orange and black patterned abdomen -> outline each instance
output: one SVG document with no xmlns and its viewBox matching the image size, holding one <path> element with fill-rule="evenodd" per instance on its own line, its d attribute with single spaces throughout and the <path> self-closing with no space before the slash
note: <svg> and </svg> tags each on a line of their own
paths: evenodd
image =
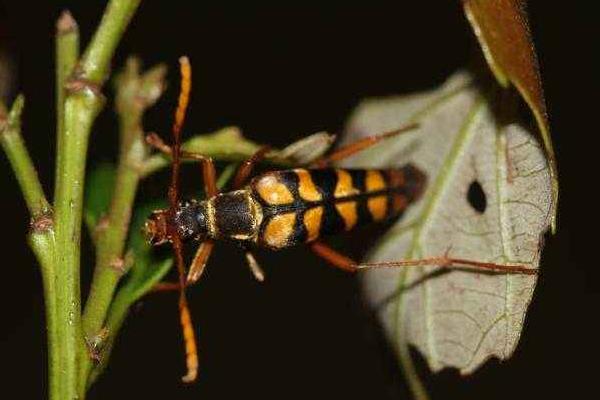
<svg viewBox="0 0 600 400">
<path fill-rule="evenodd" d="M 321 169 L 298 169 L 269 172 L 254 178 L 249 185 L 252 195 L 262 206 L 263 218 L 256 241 L 258 245 L 274 249 L 280 249 L 302 243 L 311 242 L 320 237 L 347 231 L 359 225 L 383 221 L 400 216 L 409 204 L 417 199 L 424 189 L 426 178 L 423 172 L 410 164 L 401 168 L 388 170 L 340 169 L 329 168 Z"/>
</svg>

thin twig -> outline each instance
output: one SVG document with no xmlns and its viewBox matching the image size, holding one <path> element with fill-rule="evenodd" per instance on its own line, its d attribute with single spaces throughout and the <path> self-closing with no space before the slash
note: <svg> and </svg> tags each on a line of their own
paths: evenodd
<svg viewBox="0 0 600 400">
<path fill-rule="evenodd" d="M 103 231 L 98 237 L 96 252 L 96 266 L 90 292 L 83 316 L 83 329 L 86 337 L 93 337 L 102 329 L 118 283 L 124 271 L 112 267 L 117 260 L 122 260 L 135 197 L 140 178 L 137 168 L 147 156 L 147 152 L 142 125 L 143 112 L 156 101 L 163 91 L 165 68 L 160 66 L 151 70 L 142 76 L 139 75 L 139 61 L 130 59 L 124 72 L 117 81 L 117 97 L 116 102 L 120 123 L 121 145 L 115 184 L 111 203 Z M 91 359 L 84 356 L 80 370 L 80 385 L 85 386 L 92 366 Z"/>
<path fill-rule="evenodd" d="M 0 142 L 9 160 L 22 191 L 28 208 L 33 218 L 50 212 L 51 208 L 45 196 L 39 180 L 37 172 L 30 157 L 21 134 L 21 116 L 24 106 L 24 96 L 19 96 L 15 101 L 8 115 L 4 115 L 0 114 Z"/>
<path fill-rule="evenodd" d="M 31 231 L 28 238 L 29 244 L 36 256 L 40 264 L 44 290 L 46 313 L 48 342 L 49 370 L 50 377 L 58 372 L 59 364 L 57 338 L 55 287 L 54 249 L 55 243 L 52 214 L 52 210 L 45 196 L 35 168 L 30 157 L 21 134 L 21 117 L 24 105 L 24 98 L 20 95 L 13 105 L 9 115 L 4 114 L 5 106 L 0 104 L 0 142 L 8 158 L 19 183 L 31 216 Z M 49 394 L 53 398 L 57 398 L 57 381 L 51 378 Z"/>
<path fill-rule="evenodd" d="M 82 79 L 93 82 L 99 85 L 106 79 L 114 52 L 125 30 L 136 11 L 139 5 L 141 0 L 111 0 L 108 4 L 104 12 L 101 22 L 83 56 L 80 65 Z"/>
</svg>

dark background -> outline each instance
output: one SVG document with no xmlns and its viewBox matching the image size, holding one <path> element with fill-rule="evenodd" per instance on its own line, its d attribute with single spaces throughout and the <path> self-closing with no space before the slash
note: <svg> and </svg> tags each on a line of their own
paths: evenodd
<svg viewBox="0 0 600 400">
<path fill-rule="evenodd" d="M 473 38 L 458 2 L 372 2 L 368 5 L 322 5 L 318 2 L 292 2 L 274 7 L 261 0 L 244 6 L 231 1 L 212 2 L 144 1 L 112 63 L 118 69 L 128 54 L 139 54 L 147 65 L 165 61 L 173 69 L 180 54 L 190 55 L 195 71 L 194 94 L 186 132 L 205 132 L 225 125 L 238 124 L 250 138 L 280 146 L 317 130 L 341 131 L 346 116 L 361 98 L 420 90 L 435 86 L 476 54 Z M 384 399 L 408 398 L 407 388 L 377 325 L 361 300 L 356 280 L 327 266 L 303 248 L 276 254 L 258 254 L 269 277 L 264 286 L 252 281 L 242 259 L 231 247 L 219 247 L 202 282 L 190 295 L 201 346 L 201 383 L 190 387 L 182 386 L 183 361 L 175 295 L 155 295 L 142 302 L 127 321 L 106 374 L 91 391 L 90 398 L 226 398 L 230 397 Z M 561 191 L 558 235 L 548 238 L 540 278 L 518 350 L 508 363 L 490 362 L 467 379 L 450 370 L 432 376 L 417 354 L 419 372 L 434 398 L 520 398 L 565 393 L 582 395 L 593 388 L 593 359 L 598 357 L 598 328 L 592 324 L 599 296 L 595 225 L 597 170 L 592 139 L 597 131 L 594 112 L 598 91 L 598 24 L 589 2 L 536 2 L 530 5 L 532 29 L 539 55 L 560 169 Z M 28 215 L 5 157 L 0 155 L 1 258 L 2 264 L 0 351 L 5 369 L 0 378 L 3 393 L 16 393 L 21 398 L 42 398 L 46 393 L 46 363 L 42 291 L 39 274 L 32 254 L 25 243 Z M 28 96 L 23 132 L 47 190 L 51 194 L 54 143 L 53 42 L 54 22 L 63 8 L 71 10 L 80 25 L 82 42 L 86 43 L 100 17 L 105 2 L 49 1 L 32 3 L 0 1 L 0 41 L 15 63 L 15 88 Z M 110 102 L 92 135 L 91 163 L 114 159 L 116 135 Z M 176 92 L 174 83 L 161 102 L 148 115 L 146 127 L 166 132 Z M 139 196 L 163 193 L 164 187 L 144 187 Z M 360 232 L 343 244 L 361 243 Z M 92 255 L 87 253 L 83 266 L 91 265 Z M 84 286 L 89 280 L 89 271 L 84 271 Z"/>
</svg>

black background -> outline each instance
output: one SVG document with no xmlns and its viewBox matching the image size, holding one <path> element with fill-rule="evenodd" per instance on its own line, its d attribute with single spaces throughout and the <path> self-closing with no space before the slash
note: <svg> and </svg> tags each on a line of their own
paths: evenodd
<svg viewBox="0 0 600 400">
<path fill-rule="evenodd" d="M 476 46 L 458 2 L 372 2 L 368 5 L 322 5 L 318 2 L 289 2 L 284 7 L 259 0 L 243 6 L 231 1 L 212 2 L 144 1 L 112 63 L 118 69 L 127 54 L 136 53 L 149 65 L 164 61 L 173 69 L 180 54 L 190 55 L 195 71 L 194 91 L 187 132 L 205 132 L 225 125 L 238 124 L 250 138 L 280 146 L 317 130 L 341 131 L 345 117 L 361 98 L 424 89 L 437 85 L 472 57 Z M 91 391 L 90 398 L 204 398 L 255 397 L 377 399 L 407 398 L 407 388 L 378 328 L 361 299 L 355 279 L 330 268 L 302 247 L 279 254 L 259 253 L 269 278 L 263 286 L 253 281 L 233 247 L 219 247 L 205 277 L 190 296 L 201 345 L 201 380 L 196 386 L 182 386 L 183 361 L 175 295 L 155 295 L 141 302 L 127 321 L 106 374 Z M 463 379 L 454 370 L 431 375 L 417 354 L 419 371 L 434 398 L 521 398 L 561 393 L 582 394 L 593 386 L 593 359 L 598 357 L 598 330 L 593 321 L 599 298 L 595 224 L 597 172 L 592 141 L 598 130 L 593 107 L 598 105 L 598 24 L 588 2 L 537 2 L 530 5 L 532 29 L 538 50 L 559 163 L 561 186 L 558 235 L 548 238 L 543 260 L 543 269 L 517 352 L 508 363 L 489 362 L 475 374 Z M 40 398 L 45 395 L 46 363 L 43 310 L 40 277 L 32 254 L 25 244 L 28 216 L 5 156 L 0 157 L 1 260 L 2 264 L 0 352 L 5 370 L 0 375 L 3 392 L 18 394 L 20 398 Z M 28 96 L 23 132 L 48 193 L 51 193 L 54 142 L 53 43 L 54 22 L 62 9 L 71 9 L 80 26 L 83 44 L 88 40 L 102 12 L 104 2 L 58 1 L 31 2 L 0 2 L 2 47 L 10 52 L 17 66 L 15 87 Z M 115 120 L 109 103 L 92 136 L 91 163 L 115 158 Z M 174 84 L 147 117 L 146 127 L 166 132 L 178 85 Z M 154 187 L 144 187 L 139 196 L 160 195 L 165 189 L 160 178 Z M 84 288 L 88 284 L 92 254 L 84 255 Z M 361 242 L 360 232 L 345 243 L 337 242 L 342 247 Z"/>
</svg>

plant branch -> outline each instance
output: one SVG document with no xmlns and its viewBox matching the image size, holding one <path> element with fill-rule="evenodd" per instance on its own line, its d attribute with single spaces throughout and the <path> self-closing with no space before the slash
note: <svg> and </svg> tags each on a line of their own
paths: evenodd
<svg viewBox="0 0 600 400">
<path fill-rule="evenodd" d="M 151 276 L 141 284 L 134 279 L 129 279 L 119 290 L 112 303 L 106 319 L 106 326 L 108 333 L 106 340 L 102 345 L 101 352 L 100 363 L 93 369 L 88 381 L 88 385 L 91 385 L 105 369 L 107 364 L 118 333 L 128 314 L 130 307 L 137 301 L 145 295 L 157 284 L 162 280 L 169 270 L 173 263 L 172 259 L 168 259 L 150 266 L 153 270 Z"/>
<path fill-rule="evenodd" d="M 139 173 L 139 166 L 147 156 L 147 148 L 142 127 L 142 118 L 144 111 L 154 103 L 163 92 L 164 86 L 165 67 L 161 66 L 154 68 L 142 76 L 139 75 L 139 62 L 135 59 L 129 59 L 124 73 L 118 77 L 116 84 L 117 90 L 116 106 L 119 117 L 121 138 L 120 153 L 112 199 L 108 214 L 103 224 L 103 230 L 98 234 L 96 251 L 97 257 L 92 285 L 83 316 L 83 325 L 84 333 L 88 338 L 96 336 L 102 329 L 118 283 L 125 270 L 125 262 L 123 254 L 136 193 L 140 178 Z M 82 388 L 86 387 L 87 378 L 92 365 L 90 358 L 84 358 L 82 362 L 80 373 L 80 384 Z"/>
<path fill-rule="evenodd" d="M 99 84 L 105 80 L 113 54 L 126 28 L 138 7 L 141 0 L 111 0 L 107 6 L 103 15 L 101 22 L 83 56 L 79 67 L 80 67 L 82 74 L 81 78 Z"/>
<path fill-rule="evenodd" d="M 24 98 L 20 95 L 14 103 L 10 112 L 7 116 L 4 105 L 0 104 L 0 142 L 8 158 L 19 183 L 31 216 L 31 231 L 28 237 L 29 244 L 36 256 L 41 267 L 41 272 L 44 290 L 48 341 L 49 369 L 51 375 L 58 371 L 58 349 L 56 345 L 57 332 L 56 324 L 55 279 L 54 258 L 54 234 L 51 208 L 43 192 L 37 173 L 29 155 L 21 134 L 21 116 L 24 105 Z M 56 381 L 51 379 L 49 392 L 52 396 L 56 395 Z"/>
<path fill-rule="evenodd" d="M 54 303 L 54 315 L 56 327 L 55 336 L 49 335 L 48 339 L 50 355 L 50 361 L 56 364 L 55 368 L 49 368 L 50 399 L 59 399 L 68 394 L 64 372 L 69 373 L 74 369 L 75 363 L 76 351 L 68 351 L 64 346 L 69 346 L 77 340 L 76 326 L 72 325 L 74 329 L 69 329 L 70 317 L 77 315 L 76 307 L 79 297 L 79 274 L 66 270 L 61 269 L 58 273 L 54 269 L 50 279 L 53 285 L 50 292 L 45 295 L 46 302 Z M 72 73 L 79 56 L 79 37 L 77 24 L 69 12 L 65 10 L 59 18 L 56 25 L 55 47 L 56 57 L 56 132 L 57 140 L 55 200 L 59 199 L 64 187 L 69 184 L 63 180 L 68 178 L 72 175 L 57 173 L 65 164 L 65 159 L 68 155 L 66 148 L 67 140 L 65 126 L 65 103 L 67 79 Z M 64 289 L 72 287 L 71 296 L 61 296 L 64 283 L 69 283 Z M 56 251 L 52 253 L 55 265 L 59 260 L 58 255 L 62 253 Z M 33 234 L 30 238 L 30 243 L 34 243 L 40 240 Z M 58 284 L 61 290 L 55 290 Z M 72 333 L 66 337 L 61 335 Z M 74 245 L 79 246 L 78 242 Z"/>
<path fill-rule="evenodd" d="M 64 113 L 66 89 L 65 88 L 68 78 L 73 72 L 79 56 L 79 35 L 77 23 L 69 11 L 64 11 L 56 22 L 55 50 L 56 64 L 55 68 L 56 116 L 56 126 L 57 148 L 62 148 L 64 140 Z M 57 151 L 56 167 L 63 164 L 62 158 L 63 152 Z M 57 183 L 61 176 L 56 176 L 57 182 L 55 186 L 55 190 L 63 185 Z"/>
<path fill-rule="evenodd" d="M 55 246 L 55 236 L 53 227 L 40 220 L 36 220 L 42 224 L 40 224 L 35 221 L 32 225 L 32 229 L 28 236 L 28 242 L 36 257 L 40 266 L 44 291 L 44 301 L 46 313 L 46 323 L 48 350 L 48 361 L 49 399 L 59 399 L 60 397 L 58 382 L 58 378 L 60 363 L 60 353 L 58 343 L 58 337 L 56 289 Z M 51 225 L 52 218 L 48 218 L 46 222 L 50 221 Z"/>
<path fill-rule="evenodd" d="M 139 4 L 139 0 L 111 0 L 108 4 L 101 23 L 76 71 L 64 84 L 65 91 L 62 140 L 57 143 L 57 158 L 55 196 L 55 225 L 56 241 L 55 264 L 61 268 L 56 275 L 56 287 L 61 289 L 56 294 L 58 342 L 60 356 L 58 377 L 57 375 L 59 399 L 85 398 L 85 392 L 78 392 L 78 369 L 79 353 L 84 347 L 81 325 L 80 275 L 80 248 L 85 171 L 89 136 L 95 119 L 102 108 L 103 102 L 100 88 L 114 51 L 125 28 Z M 64 60 L 60 60 L 57 65 L 65 65 Z M 81 358 L 88 356 L 84 353 Z"/>
<path fill-rule="evenodd" d="M 80 316 L 81 309 L 80 292 L 80 248 L 83 193 L 86 159 L 89 136 L 93 122 L 101 108 L 102 101 L 97 93 L 85 86 L 68 94 L 65 104 L 64 127 L 64 140 L 57 149 L 60 155 L 56 173 L 57 178 L 55 204 L 56 256 L 55 264 L 61 268 L 57 272 L 56 285 L 61 289 L 57 291 L 57 302 L 59 343 L 61 358 L 59 382 L 61 398 L 70 399 L 77 398 L 77 356 L 82 343 Z"/>
<path fill-rule="evenodd" d="M 42 189 L 36 170 L 30 157 L 21 134 L 21 116 L 24 106 L 24 96 L 18 96 L 7 116 L 5 113 L 0 113 L 0 142 L 8 158 L 20 186 L 30 213 L 35 218 L 40 215 L 47 214 L 51 209 Z"/>
</svg>

